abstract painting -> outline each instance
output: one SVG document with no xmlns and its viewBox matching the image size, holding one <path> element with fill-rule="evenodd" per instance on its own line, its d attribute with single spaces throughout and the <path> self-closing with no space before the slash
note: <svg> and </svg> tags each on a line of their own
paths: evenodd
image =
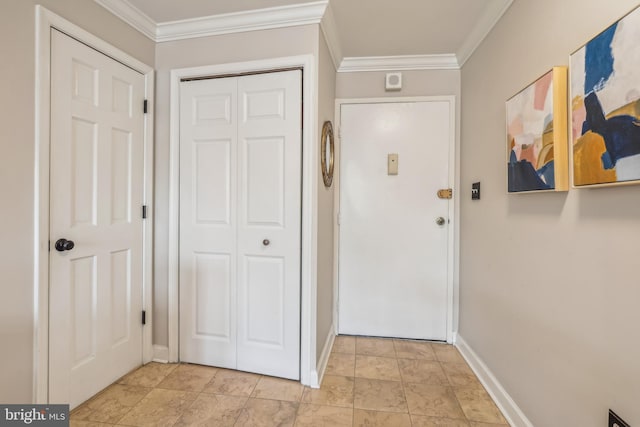
<svg viewBox="0 0 640 427">
<path fill-rule="evenodd" d="M 509 193 L 544 191 L 568 191 L 567 106 L 567 67 L 555 67 L 506 102 L 507 128 L 507 177 Z"/>
<path fill-rule="evenodd" d="M 640 9 L 636 9 L 619 21 L 608 28 L 570 56 L 571 73 L 572 147 L 573 171 L 573 182 L 575 187 L 619 184 L 640 182 L 640 45 Z"/>
</svg>

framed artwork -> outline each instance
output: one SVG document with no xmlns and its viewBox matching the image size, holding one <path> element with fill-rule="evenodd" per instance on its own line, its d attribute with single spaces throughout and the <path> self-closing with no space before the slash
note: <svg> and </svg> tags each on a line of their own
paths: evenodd
<svg viewBox="0 0 640 427">
<path fill-rule="evenodd" d="M 569 186 L 568 173 L 568 152 L 567 139 L 568 135 L 567 106 L 567 67 L 555 67 L 506 102 L 507 136 L 507 185 L 509 193 L 549 191 L 567 191 Z"/>
<path fill-rule="evenodd" d="M 621 184 L 640 183 L 640 45 L 640 9 L 636 9 L 598 35 L 570 56 L 571 76 L 571 109 L 572 119 L 571 146 L 573 186 L 578 188 Z"/>
</svg>

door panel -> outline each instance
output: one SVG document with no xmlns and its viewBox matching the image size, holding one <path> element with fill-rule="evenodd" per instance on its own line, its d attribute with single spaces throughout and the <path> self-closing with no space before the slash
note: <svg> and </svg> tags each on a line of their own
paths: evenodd
<svg viewBox="0 0 640 427">
<path fill-rule="evenodd" d="M 142 327 L 139 316 L 142 309 L 142 220 L 138 212 L 143 200 L 143 125 L 144 76 L 77 41 L 57 31 L 52 31 L 51 77 L 50 240 L 50 402 L 55 403 L 70 403 L 73 408 L 142 363 Z M 72 240 L 76 244 L 72 250 L 59 251 L 54 248 L 55 242 L 62 238 Z"/>
<path fill-rule="evenodd" d="M 132 168 L 133 140 L 133 133 L 118 129 L 112 129 L 111 157 L 111 174 L 112 180 L 111 203 L 111 224 L 126 223 L 131 223 L 132 202 L 129 190 L 132 186 L 133 172 Z"/>
<path fill-rule="evenodd" d="M 238 369 L 299 380 L 300 332 L 301 165 L 301 72 L 297 70 L 284 72 L 243 77 L 238 83 L 239 98 L 243 101 L 239 106 L 242 123 L 237 127 L 240 148 L 238 170 L 241 192 L 238 202 L 239 218 L 238 241 Z"/>
<path fill-rule="evenodd" d="M 131 251 L 127 249 L 118 251 L 111 252 L 111 303 L 112 335 L 111 346 L 118 346 L 129 339 L 132 320 L 131 303 L 131 278 L 129 272 L 131 269 Z"/>
<path fill-rule="evenodd" d="M 236 244 L 237 224 L 236 217 L 237 179 L 235 165 L 237 161 L 237 121 L 235 112 L 237 104 L 237 84 L 234 78 L 185 82 L 181 84 L 180 146 L 181 153 L 180 204 L 180 359 L 183 361 L 234 369 L 236 365 L 236 295 L 235 291 L 236 271 Z"/>
<path fill-rule="evenodd" d="M 197 253 L 195 257 L 195 264 L 196 284 L 194 297 L 194 305 L 197 309 L 193 311 L 195 326 L 195 334 L 200 337 L 212 339 L 221 339 L 227 342 L 231 341 L 231 309 L 230 256 L 226 254 L 207 254 Z"/>
<path fill-rule="evenodd" d="M 85 225 L 97 226 L 97 163 L 98 128 L 96 123 L 72 117 L 71 150 L 71 162 L 72 172 L 71 179 L 72 201 L 74 207 L 72 225 L 74 227 Z"/>
<path fill-rule="evenodd" d="M 196 195 L 195 199 L 196 203 L 194 207 L 197 224 L 211 224 L 230 225 L 231 201 L 230 187 L 231 181 L 231 140 L 200 140 L 194 142 L 193 163 L 195 165 Z"/>
<path fill-rule="evenodd" d="M 272 345 L 280 349 L 284 347 L 283 337 L 284 333 L 284 292 L 285 288 L 284 277 L 284 259 L 280 257 L 247 257 L 245 259 L 245 269 L 248 288 L 246 306 L 247 319 L 245 320 L 246 326 L 246 342 L 256 345 Z"/>
<path fill-rule="evenodd" d="M 446 101 L 364 104 L 343 105 L 341 111 L 341 171 L 339 293 L 339 332 L 347 334 L 446 340 L 447 298 L 448 224 L 436 225 L 436 218 L 448 218 L 449 201 L 438 199 L 437 190 L 449 187 L 449 156 L 451 133 L 450 103 Z M 398 154 L 398 175 L 389 175 L 387 169 L 388 154 Z"/>
<path fill-rule="evenodd" d="M 252 138 L 243 141 L 245 156 L 243 160 L 245 173 L 244 180 L 246 186 L 243 191 L 246 196 L 246 210 L 245 215 L 248 226 L 265 226 L 284 227 L 284 204 L 285 196 L 284 173 L 284 138 Z"/>
<path fill-rule="evenodd" d="M 75 368 L 91 360 L 95 359 L 97 338 L 96 333 L 97 327 L 96 320 L 95 306 L 94 302 L 97 296 L 96 257 L 86 257 L 70 261 L 71 279 L 71 326 L 72 324 L 71 337 L 72 347 L 75 351 L 73 360 L 75 363 L 71 366 Z"/>
<path fill-rule="evenodd" d="M 301 177 L 301 71 L 291 71 L 268 74 L 186 82 L 181 83 L 181 158 L 180 263 L 181 323 L 180 348 L 181 360 L 290 378 L 299 378 Z"/>
</svg>

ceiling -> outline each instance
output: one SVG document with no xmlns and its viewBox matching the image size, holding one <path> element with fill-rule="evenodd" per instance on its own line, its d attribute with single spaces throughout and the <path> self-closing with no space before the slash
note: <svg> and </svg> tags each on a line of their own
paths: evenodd
<svg viewBox="0 0 640 427">
<path fill-rule="evenodd" d="M 339 64 L 343 58 L 415 56 L 454 55 L 457 65 L 461 66 L 514 0 L 329 0 L 328 12 L 323 14 L 331 16 L 332 43 L 340 47 L 331 50 L 340 52 L 340 58 L 333 58 Z M 310 6 L 320 5 L 326 9 L 326 0 L 104 0 L 95 0 L 112 11 L 109 5 L 126 4 L 146 18 L 146 24 L 160 27 L 178 24 L 174 21 L 187 21 L 201 20 L 207 17 L 235 18 L 235 14 L 241 17 L 255 11 L 272 8 L 287 9 L 302 5 Z"/>
</svg>

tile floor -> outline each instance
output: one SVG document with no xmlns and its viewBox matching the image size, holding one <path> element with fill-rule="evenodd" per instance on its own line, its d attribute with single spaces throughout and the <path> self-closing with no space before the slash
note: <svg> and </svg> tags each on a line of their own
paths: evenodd
<svg viewBox="0 0 640 427">
<path fill-rule="evenodd" d="M 338 336 L 335 341 L 321 388 L 311 389 L 296 382 L 253 374 L 197 365 L 151 363 L 129 374 L 74 410 L 71 415 L 71 426 L 99 426 L 112 425 L 135 426 L 248 426 L 252 427 L 273 426 L 377 426 L 386 427 L 421 426 L 482 427 L 508 426 L 507 422 L 456 349 L 448 345 L 414 341 Z"/>
</svg>

